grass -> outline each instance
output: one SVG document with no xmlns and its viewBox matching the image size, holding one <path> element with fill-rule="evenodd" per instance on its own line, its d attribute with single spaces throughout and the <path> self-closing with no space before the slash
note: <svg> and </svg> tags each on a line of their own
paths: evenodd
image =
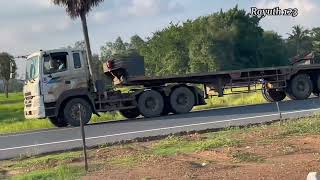
<svg viewBox="0 0 320 180">
<path fill-rule="evenodd" d="M 108 146 L 89 150 L 89 157 L 90 167 L 98 161 L 104 164 L 98 164 L 107 167 L 130 168 L 141 165 L 143 162 L 153 161 L 152 158 L 163 157 L 173 157 L 179 154 L 186 154 L 195 153 L 203 151 L 215 151 L 215 149 L 224 147 L 238 149 L 245 149 L 242 151 L 238 150 L 229 154 L 229 155 L 235 162 L 240 163 L 244 162 L 263 163 L 266 159 L 262 156 L 253 152 L 249 152 L 243 147 L 252 146 L 258 142 L 250 140 L 252 138 L 258 138 L 272 142 L 277 141 L 279 138 L 294 137 L 294 136 L 320 134 L 320 115 L 312 117 L 274 123 L 270 125 L 266 125 L 241 128 L 227 128 L 221 131 L 202 134 L 197 134 L 185 136 L 170 136 L 164 139 L 146 144 L 137 143 L 132 145 Z M 80 151 L 55 154 L 4 161 L 0 164 L 0 178 L 2 170 L 9 172 L 16 172 L 12 179 L 78 179 L 85 174 L 79 164 L 82 156 Z M 102 156 L 98 156 L 97 151 L 106 153 Z M 110 152 L 120 152 L 120 155 L 115 154 L 109 155 Z M 207 160 L 203 159 L 201 162 Z"/>
<path fill-rule="evenodd" d="M 148 159 L 150 157 L 146 154 L 141 154 L 137 155 L 129 155 L 116 157 L 112 158 L 109 162 L 110 165 L 115 166 L 119 166 L 132 167 L 139 163 L 144 161 Z"/>
<path fill-rule="evenodd" d="M 56 163 L 63 164 L 69 162 L 70 162 L 75 159 L 81 157 L 81 152 L 75 151 L 77 152 L 69 152 L 57 154 L 48 155 L 46 156 L 36 157 L 26 158 L 25 160 L 21 159 L 17 159 L 10 161 L 6 162 L 5 166 L 8 167 L 10 167 L 14 169 L 25 168 L 31 167 L 35 165 L 36 165 L 39 167 L 46 167 Z M 17 163 L 14 162 L 17 160 L 21 160 L 21 162 L 17 164 Z"/>
<path fill-rule="evenodd" d="M 233 154 L 232 153 L 232 157 L 238 162 L 263 162 L 264 160 L 264 158 L 260 156 L 253 153 L 247 152 L 237 152 Z"/>
<path fill-rule="evenodd" d="M 216 136 L 214 137 L 203 140 L 199 140 L 197 141 L 185 139 L 186 138 L 172 136 L 162 140 L 158 143 L 153 146 L 152 150 L 155 155 L 161 155 L 165 156 L 174 155 L 180 153 L 190 153 L 200 151 L 208 150 L 220 147 L 227 146 L 232 146 L 239 145 L 240 141 L 236 139 L 229 137 L 222 133 L 216 133 Z"/>
<path fill-rule="evenodd" d="M 213 108 L 222 107 L 229 107 L 233 106 L 246 105 L 257 104 L 266 103 L 266 101 L 263 97 L 260 92 L 256 92 L 252 93 L 245 93 L 232 95 L 228 95 L 221 97 L 215 97 L 207 99 L 206 102 L 207 104 L 202 106 L 198 106 L 193 109 L 195 110 L 201 110 Z"/>
<path fill-rule="evenodd" d="M 15 180 L 52 180 L 76 180 L 80 178 L 81 176 L 85 174 L 85 172 L 83 168 L 76 166 L 61 166 L 57 167 L 44 170 L 35 171 L 21 175 L 16 176 L 11 179 Z"/>
</svg>

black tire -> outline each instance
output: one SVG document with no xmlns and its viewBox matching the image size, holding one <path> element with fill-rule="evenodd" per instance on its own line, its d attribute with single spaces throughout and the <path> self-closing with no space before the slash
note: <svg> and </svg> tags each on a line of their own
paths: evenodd
<svg viewBox="0 0 320 180">
<path fill-rule="evenodd" d="M 79 106 L 80 104 L 81 112 L 81 116 L 84 125 L 88 124 L 91 118 L 92 114 L 92 110 L 90 105 L 86 100 L 79 98 L 74 98 L 76 99 L 71 99 L 71 100 L 67 102 L 64 111 L 64 119 L 72 126 L 76 127 L 80 126 L 79 111 Z"/>
<path fill-rule="evenodd" d="M 313 87 L 313 94 L 318 97 L 320 96 L 320 76 L 319 76 L 314 80 Z"/>
<path fill-rule="evenodd" d="M 48 118 L 49 120 L 54 126 L 59 127 L 67 127 L 68 125 L 68 124 L 63 118 L 57 117 L 50 117 Z"/>
<path fill-rule="evenodd" d="M 139 96 L 138 101 L 138 106 L 139 110 L 144 117 L 156 117 L 161 116 L 162 113 L 164 108 L 164 100 L 162 96 L 159 92 L 153 90 L 149 90 L 144 92 Z"/>
<path fill-rule="evenodd" d="M 120 114 L 126 118 L 131 119 L 138 118 L 136 117 L 140 116 L 141 113 L 140 112 L 136 107 L 135 109 L 131 109 L 119 110 Z"/>
<path fill-rule="evenodd" d="M 263 88 L 262 90 L 262 94 L 265 99 L 269 102 L 278 102 L 284 100 L 286 97 L 286 93 L 282 91 L 278 91 L 274 89 L 267 89 Z"/>
<path fill-rule="evenodd" d="M 308 74 L 299 74 L 297 75 L 291 79 L 288 87 L 288 91 L 287 93 L 289 98 L 293 99 L 294 100 L 301 100 L 309 98 L 313 90 L 313 87 L 312 82 Z"/>
<path fill-rule="evenodd" d="M 185 87 L 181 87 L 174 89 L 170 96 L 170 105 L 172 109 L 173 113 L 178 114 L 186 113 L 190 112 L 195 104 L 195 96 L 194 94 L 189 88 Z"/>
</svg>

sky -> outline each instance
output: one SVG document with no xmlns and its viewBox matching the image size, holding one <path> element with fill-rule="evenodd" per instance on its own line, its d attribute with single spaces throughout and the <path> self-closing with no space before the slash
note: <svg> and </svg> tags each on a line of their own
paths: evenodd
<svg viewBox="0 0 320 180">
<path fill-rule="evenodd" d="M 266 30 L 273 30 L 286 37 L 292 26 L 300 24 L 306 28 L 310 28 L 320 26 L 320 22 L 318 19 L 320 16 L 320 0 L 105 0 L 88 15 L 88 25 L 92 48 L 94 53 L 99 53 L 100 48 L 105 42 L 113 41 L 119 36 L 125 40 L 129 40 L 131 36 L 137 34 L 143 38 L 152 37 L 152 33 L 165 27 L 171 22 L 177 23 L 203 16 L 222 10 L 227 10 L 237 5 L 241 8 L 250 12 L 251 7 L 264 8 L 269 8 L 280 7 L 281 9 L 292 8 L 297 8 L 300 14 L 296 17 L 268 16 L 262 19 L 261 26 Z M 8 52 L 15 56 L 26 55 L 41 49 L 54 49 L 71 45 L 76 41 L 83 39 L 81 24 L 79 19 L 72 20 L 66 14 L 64 8 L 53 5 L 50 0 L 11 0 L 9 4 L 8 1 L 1 0 L 0 5 L 1 9 L 0 14 L 0 20 L 1 24 L 0 31 L 0 52 Z M 24 70 L 24 61 L 17 58 L 18 70 L 18 74 L 22 75 Z"/>
</svg>

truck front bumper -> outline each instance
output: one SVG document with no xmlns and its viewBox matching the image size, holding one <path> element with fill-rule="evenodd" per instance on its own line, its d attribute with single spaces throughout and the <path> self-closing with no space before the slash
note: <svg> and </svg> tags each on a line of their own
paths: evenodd
<svg viewBox="0 0 320 180">
<path fill-rule="evenodd" d="M 27 100 L 25 100 L 24 115 L 26 119 L 37 119 L 44 118 L 46 117 L 45 110 L 44 106 L 43 99 L 41 96 L 35 96 L 31 99 Z"/>
</svg>

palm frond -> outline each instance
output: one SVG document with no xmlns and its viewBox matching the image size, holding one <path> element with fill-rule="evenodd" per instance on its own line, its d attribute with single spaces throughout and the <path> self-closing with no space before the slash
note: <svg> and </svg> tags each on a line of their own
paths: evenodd
<svg viewBox="0 0 320 180">
<path fill-rule="evenodd" d="M 102 2 L 105 0 L 51 0 L 55 5 L 59 5 L 60 6 L 65 7 L 66 11 L 72 19 L 79 17 L 82 14 L 86 14 L 92 10 L 92 8 L 97 6 Z"/>
</svg>

